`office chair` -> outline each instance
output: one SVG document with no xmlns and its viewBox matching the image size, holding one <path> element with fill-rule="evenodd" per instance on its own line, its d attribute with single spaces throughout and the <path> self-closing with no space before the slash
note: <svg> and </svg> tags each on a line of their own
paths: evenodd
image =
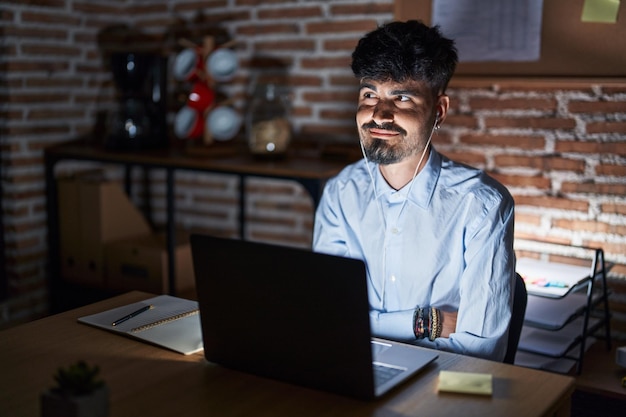
<svg viewBox="0 0 626 417">
<path fill-rule="evenodd" d="M 511 320 L 509 329 L 507 349 L 503 363 L 514 364 L 515 357 L 520 338 L 522 328 L 524 321 L 525 314 L 527 303 L 527 291 L 523 280 L 519 273 L 516 273 L 516 279 L 514 291 L 514 296 Z"/>
</svg>

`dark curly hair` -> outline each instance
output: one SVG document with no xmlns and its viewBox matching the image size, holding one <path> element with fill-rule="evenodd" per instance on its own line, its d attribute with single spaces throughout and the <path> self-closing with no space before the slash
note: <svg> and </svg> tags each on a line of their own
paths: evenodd
<svg viewBox="0 0 626 417">
<path fill-rule="evenodd" d="M 454 72 L 458 59 L 457 52 L 453 40 L 443 37 L 438 26 L 430 27 L 417 20 L 411 20 L 406 22 L 392 22 L 382 26 L 364 36 L 359 42 L 352 55 L 352 70 L 355 76 L 360 79 L 365 78 L 381 81 L 392 80 L 398 82 L 403 82 L 409 79 L 424 81 L 430 86 L 434 94 L 444 93 L 448 83 Z"/>
</svg>

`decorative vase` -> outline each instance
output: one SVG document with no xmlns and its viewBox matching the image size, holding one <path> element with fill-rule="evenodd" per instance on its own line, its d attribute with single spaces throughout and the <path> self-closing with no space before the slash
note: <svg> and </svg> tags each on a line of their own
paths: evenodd
<svg viewBox="0 0 626 417">
<path fill-rule="evenodd" d="M 51 389 L 42 393 L 40 397 L 41 413 L 41 417 L 109 417 L 109 389 L 107 385 L 104 385 L 90 394 L 78 396 L 67 396 L 57 390 Z"/>
<path fill-rule="evenodd" d="M 257 84 L 246 119 L 246 126 L 249 149 L 254 156 L 283 156 L 286 152 L 291 139 L 291 128 L 289 120 L 289 107 L 284 89 L 274 84 Z"/>
</svg>

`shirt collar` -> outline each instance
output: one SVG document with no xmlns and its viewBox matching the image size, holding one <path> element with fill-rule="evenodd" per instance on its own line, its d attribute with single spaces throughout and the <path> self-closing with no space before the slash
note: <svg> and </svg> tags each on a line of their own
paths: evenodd
<svg viewBox="0 0 626 417">
<path fill-rule="evenodd" d="M 410 186 L 410 193 L 408 196 L 408 201 L 423 209 L 427 208 L 432 198 L 441 170 L 441 155 L 431 146 L 430 154 L 426 164 L 413 180 L 416 183 L 411 186 L 410 182 L 401 189 L 398 192 L 389 185 L 376 165 L 376 189 L 380 190 L 380 196 L 384 195 L 389 196 L 394 193 L 406 193 Z"/>
</svg>

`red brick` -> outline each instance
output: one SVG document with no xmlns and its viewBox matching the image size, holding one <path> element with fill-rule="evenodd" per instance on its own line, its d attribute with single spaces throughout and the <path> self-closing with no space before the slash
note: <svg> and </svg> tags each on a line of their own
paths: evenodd
<svg viewBox="0 0 626 417">
<path fill-rule="evenodd" d="M 292 0 L 236 0 L 236 5 L 239 6 L 260 6 L 264 5 L 273 4 L 292 3 L 294 1 Z"/>
<path fill-rule="evenodd" d="M 312 7 L 291 7 L 277 8 L 260 10 L 256 13 L 259 19 L 294 19 L 316 17 L 322 16 L 322 9 L 318 6 L 314 6 Z"/>
<path fill-rule="evenodd" d="M 572 130 L 576 128 L 576 121 L 573 119 L 568 119 L 548 117 L 485 117 L 485 128 L 513 128 L 528 129 L 565 130 Z"/>
<path fill-rule="evenodd" d="M 541 224 L 541 217 L 542 216 L 533 214 L 525 213 L 521 213 L 517 212 L 516 214 L 515 212 L 515 223 L 518 224 L 528 224 L 534 226 L 540 226 Z"/>
<path fill-rule="evenodd" d="M 553 156 L 533 156 L 511 155 L 496 155 L 494 158 L 495 165 L 500 168 L 507 167 L 525 167 L 547 171 L 556 170 L 567 171 L 571 171 L 579 173 L 584 173 L 585 167 L 585 161 L 581 160 L 576 160 Z"/>
<path fill-rule="evenodd" d="M 555 151 L 564 153 L 568 152 L 586 154 L 605 154 L 626 155 L 626 146 L 624 146 L 624 141 L 620 142 L 609 142 L 587 141 L 563 140 L 557 140 L 555 144 Z"/>
<path fill-rule="evenodd" d="M 24 44 L 22 47 L 22 52 L 31 56 L 50 56 L 62 58 L 63 57 L 75 57 L 81 55 L 81 48 L 76 47 L 72 46 L 58 46 L 46 45 Z"/>
<path fill-rule="evenodd" d="M 593 182 L 578 183 L 572 182 L 565 182 L 561 184 L 561 190 L 566 193 L 577 193 L 601 195 L 611 195 L 626 196 L 626 184 L 601 183 Z"/>
<path fill-rule="evenodd" d="M 532 150 L 533 149 L 543 149 L 545 146 L 545 140 L 543 137 L 529 136 L 494 135 L 483 134 L 469 134 L 460 136 L 460 143 L 471 145 L 494 146 L 509 148 L 515 148 Z"/>
<path fill-rule="evenodd" d="M 478 129 L 478 122 L 476 118 L 469 115 L 450 114 L 449 112 L 442 124 L 443 125 L 448 125 L 456 128 L 461 127 L 472 129 Z"/>
<path fill-rule="evenodd" d="M 442 151 L 442 153 L 450 159 L 454 161 L 466 164 L 475 167 L 484 167 L 486 164 L 486 160 L 484 154 L 480 153 L 468 152 L 460 152 Z M 436 141 L 439 142 L 439 140 Z"/>
<path fill-rule="evenodd" d="M 64 0 L 26 0 L 28 1 L 22 0 L 3 0 L 3 3 L 12 3 L 20 5 L 24 5 L 25 2 L 30 6 L 37 6 L 53 8 L 65 8 L 67 2 Z"/>
<path fill-rule="evenodd" d="M 31 135 L 69 135 L 71 131 L 69 126 L 39 125 L 41 126 L 13 126 L 8 128 L 9 135 L 18 135 L 22 136 Z"/>
<path fill-rule="evenodd" d="M 18 73 L 33 72 L 42 73 L 40 72 L 53 73 L 63 73 L 68 71 L 69 67 L 69 63 L 59 61 L 55 62 L 38 60 L 36 61 L 26 61 L 17 60 L 7 63 L 6 68 L 7 72 L 14 72 Z"/>
<path fill-rule="evenodd" d="M 619 230 L 619 226 L 607 224 L 607 223 L 595 221 L 571 220 L 567 219 L 555 219 L 551 222 L 553 227 L 575 231 L 584 231 L 594 233 L 601 233 L 605 234 L 610 233 L 615 233 Z M 622 227 L 626 229 L 626 226 Z"/>
<path fill-rule="evenodd" d="M 584 246 L 599 248 L 603 249 L 605 253 L 605 257 L 610 258 L 612 254 L 619 255 L 623 255 L 626 251 L 626 244 L 622 243 L 616 243 L 607 241 L 589 240 L 585 240 L 583 243 Z"/>
<path fill-rule="evenodd" d="M 324 69 L 337 68 L 344 69 L 349 68 L 351 60 L 349 56 L 342 57 L 330 57 L 308 58 L 303 58 L 300 66 L 304 69 Z"/>
<path fill-rule="evenodd" d="M 334 51 L 332 52 L 341 51 L 346 51 L 351 53 L 355 48 L 358 42 L 358 38 L 354 38 L 350 39 L 335 39 L 325 40 L 323 43 L 323 49 L 326 51 Z"/>
<path fill-rule="evenodd" d="M 612 203 L 605 203 L 600 205 L 600 206 L 602 213 L 611 214 L 621 215 L 626 216 L 626 204 Z"/>
<path fill-rule="evenodd" d="M 471 98 L 469 101 L 469 105 L 472 110 L 496 109 L 501 110 L 523 110 L 525 109 L 537 111 L 552 111 L 556 110 L 557 103 L 555 99 L 525 98 L 515 98 L 505 99 L 497 98 L 493 99 L 487 98 Z"/>
<path fill-rule="evenodd" d="M 626 165 L 620 164 L 608 164 L 602 163 L 597 166 L 595 170 L 598 175 L 615 176 L 626 177 Z"/>
<path fill-rule="evenodd" d="M 89 1 L 75 1 L 71 3 L 71 10 L 74 12 L 79 12 L 88 14 L 103 15 L 113 15 L 111 16 L 120 15 L 124 11 L 125 7 L 124 3 L 117 2 L 113 2 L 99 3 L 95 4 Z"/>
<path fill-rule="evenodd" d="M 0 10 L 0 21 L 9 23 L 14 20 L 15 14 L 15 13 L 9 10 Z"/>
<path fill-rule="evenodd" d="M 592 134 L 600 134 L 605 133 L 609 134 L 613 133 L 626 134 L 626 122 L 591 122 L 586 124 L 586 129 L 587 133 Z"/>
<path fill-rule="evenodd" d="M 510 175 L 501 174 L 493 172 L 495 173 L 490 173 L 490 175 L 507 187 L 519 187 L 540 189 L 545 190 L 549 190 L 551 185 L 551 179 L 538 176 Z"/>
<path fill-rule="evenodd" d="M 324 90 L 319 92 L 307 92 L 303 93 L 303 99 L 309 102 L 313 102 L 317 103 L 322 102 L 330 102 L 334 103 L 343 102 L 356 103 L 357 97 L 354 93 L 350 92 L 336 91 L 330 91 Z"/>
<path fill-rule="evenodd" d="M 322 86 L 322 81 L 321 77 L 304 75 L 300 76 L 296 75 L 291 75 L 288 80 L 288 84 L 295 87 L 308 86 Z"/>
<path fill-rule="evenodd" d="M 532 233 L 525 232 L 521 231 L 515 231 L 515 240 L 531 240 L 548 243 L 563 245 L 570 245 L 572 244 L 571 240 L 560 236 L 539 235 Z M 536 252 L 528 251 L 519 251 L 525 257 L 536 257 L 538 256 Z M 522 255 L 518 256 L 522 257 Z M 534 256 L 531 255 L 534 254 Z"/>
<path fill-rule="evenodd" d="M 604 114 L 609 113 L 626 113 L 626 102 L 622 101 L 603 101 L 594 100 L 590 101 L 573 101 L 568 103 L 568 110 L 573 113 L 582 113 L 589 114 L 600 113 Z"/>
<path fill-rule="evenodd" d="M 363 34 L 377 28 L 377 22 L 374 20 L 331 20 L 333 21 L 307 23 L 305 26 L 307 34 L 330 34 L 350 32 L 355 32 Z"/>
<path fill-rule="evenodd" d="M 386 3 L 379 3 L 357 4 L 331 5 L 330 12 L 334 15 L 358 15 L 377 14 L 392 13 L 394 9 L 392 2 Z"/>
<path fill-rule="evenodd" d="M 293 52 L 302 51 L 315 51 L 315 43 L 313 40 L 301 39 L 291 39 L 289 40 L 263 41 L 253 43 L 254 49 L 258 51 L 269 51 L 273 52 L 280 51 L 295 51 Z"/>
<path fill-rule="evenodd" d="M 48 40 L 52 39 L 61 40 L 67 40 L 69 35 L 67 30 L 59 29 L 44 29 L 40 28 L 11 26 L 4 29 L 4 36 L 13 36 L 18 37 L 21 39 L 43 39 Z"/>
<path fill-rule="evenodd" d="M 325 120 L 351 120 L 355 118 L 355 110 L 336 110 L 329 109 L 325 110 L 320 110 L 320 117 Z"/>
<path fill-rule="evenodd" d="M 143 15 L 147 15 L 153 13 L 166 13 L 168 10 L 168 4 L 154 4 L 154 2 L 143 2 L 140 4 L 133 4 L 125 7 L 125 12 L 131 15 L 139 16 Z M 227 1 L 223 0 L 221 1 L 214 1 L 210 3 L 218 7 L 223 7 L 227 5 Z M 205 7 L 209 7 L 205 2 Z"/>
<path fill-rule="evenodd" d="M 540 207 L 548 209 L 573 210 L 574 211 L 587 212 L 589 208 L 589 201 L 573 200 L 560 197 L 538 196 L 515 195 L 514 198 L 516 205 L 521 206 L 527 205 Z"/>
<path fill-rule="evenodd" d="M 86 109 L 66 109 L 51 108 L 43 110 L 31 110 L 28 114 L 27 120 L 50 120 L 57 121 L 61 119 L 68 118 L 84 118 L 86 115 Z"/>
<path fill-rule="evenodd" d="M 355 88 L 355 96 L 356 98 L 356 93 L 359 82 L 354 76 L 349 75 L 345 76 L 334 75 L 330 77 L 329 82 L 331 86 L 349 86 Z"/>
<path fill-rule="evenodd" d="M 69 103 L 70 99 L 67 94 L 55 93 L 23 93 L 19 94 L 15 93 L 9 97 L 8 102 L 18 104 L 27 104 L 60 103 Z"/>
<path fill-rule="evenodd" d="M 21 18 L 22 22 L 48 23 L 59 24 L 64 24 L 70 26 L 79 26 L 81 21 L 80 17 L 64 14 L 55 14 L 35 12 L 30 12 L 26 11 L 21 14 Z"/>
<path fill-rule="evenodd" d="M 626 83 L 622 83 L 612 84 L 607 83 L 607 84 L 602 86 L 602 90 L 604 94 L 611 95 L 619 95 L 626 94 Z"/>
</svg>

